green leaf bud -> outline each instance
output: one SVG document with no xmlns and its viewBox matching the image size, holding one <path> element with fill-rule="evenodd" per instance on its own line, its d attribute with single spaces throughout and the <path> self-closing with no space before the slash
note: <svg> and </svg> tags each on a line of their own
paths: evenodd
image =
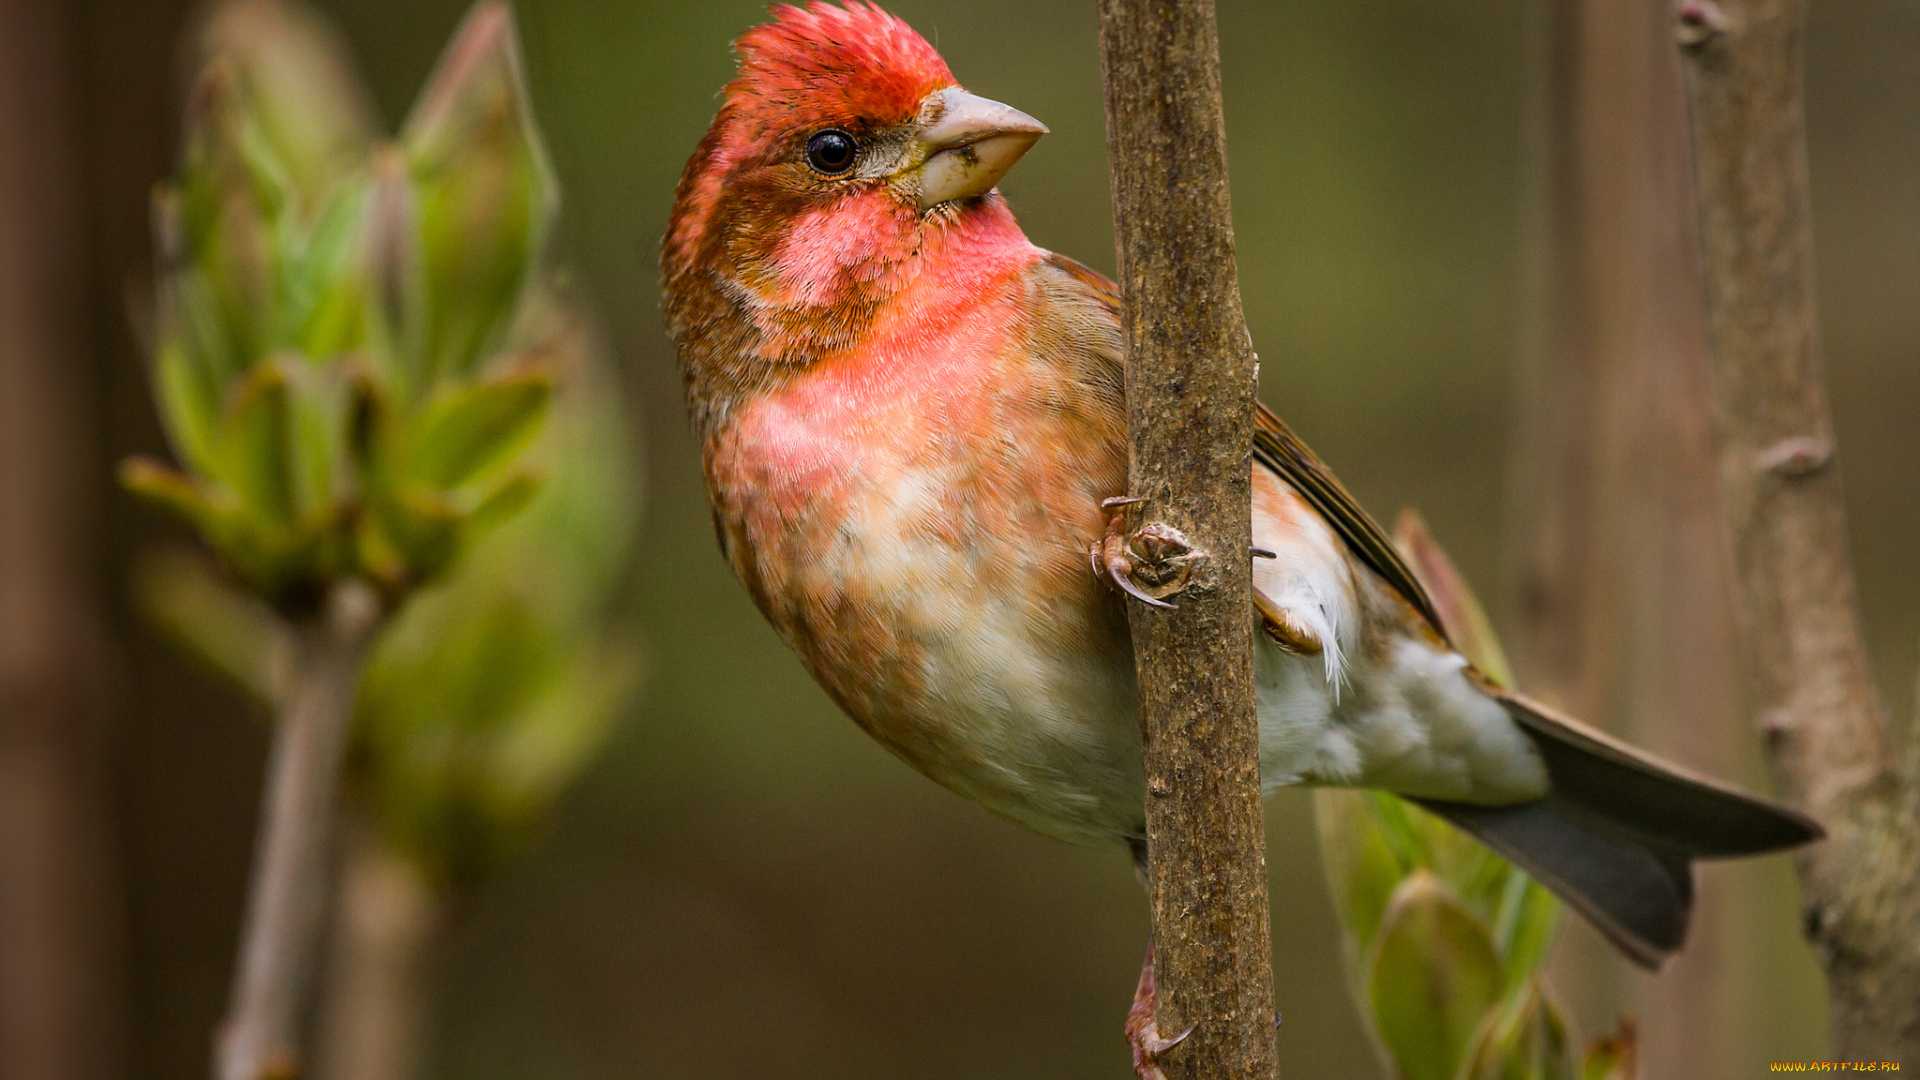
<svg viewBox="0 0 1920 1080">
<path fill-rule="evenodd" d="M 427 359 L 433 378 L 464 373 L 504 334 L 541 255 L 558 208 L 558 188 L 528 101 L 523 67 L 510 8 L 490 0 L 476 5 L 462 24 L 406 123 L 401 138 L 415 186 L 428 302 Z"/>
<path fill-rule="evenodd" d="M 1422 869 L 1403 880 L 1388 907 L 1371 960 L 1366 987 L 1377 1031 L 1404 1080 L 1454 1080 L 1498 996 L 1504 976 L 1487 929 L 1436 876 Z"/>
<path fill-rule="evenodd" d="M 201 66 L 221 66 L 228 74 L 235 106 L 296 200 L 295 215 L 304 219 L 326 204 L 337 185 L 361 167 L 375 137 L 372 108 L 338 31 L 312 8 L 277 0 L 229 0 L 215 8 L 198 36 Z"/>
</svg>

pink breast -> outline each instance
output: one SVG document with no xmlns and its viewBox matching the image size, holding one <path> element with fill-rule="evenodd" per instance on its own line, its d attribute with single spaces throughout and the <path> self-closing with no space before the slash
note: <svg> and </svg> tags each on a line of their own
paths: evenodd
<svg viewBox="0 0 1920 1080">
<path fill-rule="evenodd" d="M 714 465 L 788 522 L 817 502 L 847 497 L 850 488 L 888 484 L 904 472 L 951 466 L 972 440 L 991 437 L 997 403 L 991 393 L 997 356 L 1012 345 L 1005 324 L 977 318 L 929 326 L 914 322 L 894 326 L 859 353 L 830 360 L 782 390 L 745 404 Z"/>
</svg>

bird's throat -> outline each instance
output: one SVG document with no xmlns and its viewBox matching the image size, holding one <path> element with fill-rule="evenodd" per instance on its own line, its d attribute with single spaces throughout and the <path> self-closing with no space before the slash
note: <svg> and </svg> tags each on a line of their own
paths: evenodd
<svg viewBox="0 0 1920 1080">
<path fill-rule="evenodd" d="M 881 190 L 800 215 L 776 236 L 765 237 L 755 229 L 731 246 L 739 312 L 753 324 L 761 360 L 780 366 L 807 365 L 865 347 L 878 335 L 932 327 L 999 293 L 999 284 L 1040 258 L 997 193 L 925 215 Z"/>
</svg>

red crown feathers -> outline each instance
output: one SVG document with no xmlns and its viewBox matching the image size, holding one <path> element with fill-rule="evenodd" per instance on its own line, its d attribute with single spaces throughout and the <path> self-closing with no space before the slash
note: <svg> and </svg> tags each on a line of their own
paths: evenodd
<svg viewBox="0 0 1920 1080">
<path fill-rule="evenodd" d="M 843 8 L 817 0 L 803 9 L 783 4 L 771 9 L 776 20 L 749 30 L 734 43 L 739 59 L 739 77 L 726 89 L 727 102 L 752 113 L 779 116 L 783 128 L 835 122 L 903 123 L 914 116 L 927 93 L 955 84 L 949 68 L 930 44 L 907 24 L 870 3 L 850 2 Z"/>
</svg>

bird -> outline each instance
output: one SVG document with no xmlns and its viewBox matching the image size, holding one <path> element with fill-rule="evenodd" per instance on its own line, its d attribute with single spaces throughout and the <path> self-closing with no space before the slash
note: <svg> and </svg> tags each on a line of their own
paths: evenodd
<svg viewBox="0 0 1920 1080">
<path fill-rule="evenodd" d="M 904 21 L 867 2 L 778 7 L 733 43 L 738 69 L 680 179 L 661 247 L 662 311 L 678 356 L 720 550 L 765 617 L 836 704 L 884 747 L 936 782 L 1015 822 L 1066 842 L 1125 851 L 1145 863 L 1145 781 L 1127 603 L 1162 604 L 1125 529 L 1127 456 L 1122 295 L 1102 274 L 1029 241 L 996 184 L 1048 130 L 1024 112 L 963 89 L 935 49 Z M 1657 969 L 1685 940 L 1694 860 L 1776 852 L 1820 838 L 1820 825 L 1796 811 L 1664 762 L 1489 680 L 1453 648 L 1425 590 L 1378 525 L 1283 420 L 1259 406 L 1252 435 L 1253 622 L 1261 788 L 1316 785 L 1381 789 L 1416 801 L 1536 877 L 1638 964 Z M 1150 946 L 1127 1030 L 1139 1076 L 1156 1080 L 1169 1039 L 1154 1027 Z"/>
</svg>

